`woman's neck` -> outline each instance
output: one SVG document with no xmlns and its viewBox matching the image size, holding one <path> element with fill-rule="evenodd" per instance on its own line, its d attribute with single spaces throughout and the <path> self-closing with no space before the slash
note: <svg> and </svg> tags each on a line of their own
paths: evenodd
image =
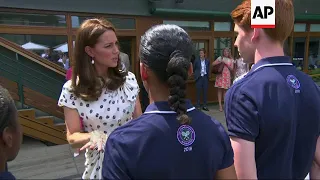
<svg viewBox="0 0 320 180">
<path fill-rule="evenodd" d="M 102 65 L 94 64 L 95 69 L 99 77 L 100 76 L 104 78 L 107 78 L 108 71 L 108 67 Z"/>
<path fill-rule="evenodd" d="M 163 101 L 168 101 L 168 98 L 170 94 L 168 89 L 164 86 L 160 87 L 160 86 L 155 87 L 151 86 L 148 92 L 150 103 L 150 104 L 154 102 Z"/>
</svg>

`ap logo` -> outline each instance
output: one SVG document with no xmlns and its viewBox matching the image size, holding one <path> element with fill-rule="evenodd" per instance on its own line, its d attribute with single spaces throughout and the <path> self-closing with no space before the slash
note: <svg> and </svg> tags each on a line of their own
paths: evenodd
<svg viewBox="0 0 320 180">
<path fill-rule="evenodd" d="M 275 28 L 275 10 L 276 12 L 275 4 L 275 0 L 251 0 L 251 28 Z"/>
</svg>

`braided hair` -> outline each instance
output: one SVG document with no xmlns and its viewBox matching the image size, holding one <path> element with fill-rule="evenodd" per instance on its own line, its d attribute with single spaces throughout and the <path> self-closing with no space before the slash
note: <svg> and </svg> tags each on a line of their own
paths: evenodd
<svg viewBox="0 0 320 180">
<path fill-rule="evenodd" d="M 17 115 L 17 111 L 12 98 L 7 90 L 0 85 L 0 134 L 2 134 L 3 130 L 7 127 L 15 127 L 16 123 L 15 119 Z"/>
<path fill-rule="evenodd" d="M 160 81 L 167 84 L 169 88 L 170 94 L 168 102 L 172 110 L 177 113 L 177 120 L 182 124 L 187 124 L 191 122 L 191 120 L 186 113 L 187 113 L 187 109 L 185 105 L 186 91 L 186 84 L 188 77 L 188 70 L 190 66 L 191 59 L 192 53 L 192 41 L 188 34 L 183 29 L 178 26 L 174 25 L 156 25 L 150 29 L 142 36 L 140 46 L 140 51 L 139 53 L 141 62 L 149 67 L 155 74 Z"/>
</svg>

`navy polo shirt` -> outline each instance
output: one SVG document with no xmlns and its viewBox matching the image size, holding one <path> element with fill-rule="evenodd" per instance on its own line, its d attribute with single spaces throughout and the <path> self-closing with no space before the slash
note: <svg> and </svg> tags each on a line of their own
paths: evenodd
<svg viewBox="0 0 320 180">
<path fill-rule="evenodd" d="M 8 167 L 7 162 L 5 166 L 5 171 L 4 172 L 0 172 L 0 180 L 4 179 L 7 180 L 15 180 L 16 178 L 9 172 L 8 171 Z"/>
<path fill-rule="evenodd" d="M 102 173 L 103 179 L 191 179 L 212 179 L 218 170 L 227 168 L 233 165 L 233 152 L 229 138 L 221 124 L 202 112 L 195 109 L 187 100 L 188 116 L 192 118 L 191 124 L 186 126 L 180 124 L 176 118 L 176 113 L 171 110 L 167 102 L 157 102 L 149 105 L 144 114 L 137 119 L 131 121 L 112 132 L 108 139 L 105 149 Z"/>
<path fill-rule="evenodd" d="M 15 178 L 10 172 L 6 171 L 1 173 L 0 174 L 0 180 L 15 180 Z"/>
<path fill-rule="evenodd" d="M 245 77 L 234 84 L 227 92 L 226 97 L 225 111 L 229 135 L 250 141 L 255 143 L 255 155 L 257 172 L 258 178 L 275 179 L 304 179 L 310 170 L 315 151 L 316 143 L 320 130 L 320 92 L 316 85 L 309 76 L 304 73 L 297 70 L 291 63 L 289 57 L 281 56 L 262 59 L 256 63 Z"/>
</svg>

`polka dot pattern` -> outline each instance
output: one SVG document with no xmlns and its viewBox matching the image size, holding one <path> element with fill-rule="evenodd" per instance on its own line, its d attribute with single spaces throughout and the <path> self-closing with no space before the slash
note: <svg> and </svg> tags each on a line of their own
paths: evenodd
<svg viewBox="0 0 320 180">
<path fill-rule="evenodd" d="M 103 132 L 108 135 L 115 129 L 131 120 L 139 90 L 139 86 L 138 85 L 134 73 L 128 72 L 124 85 L 115 91 L 111 91 L 104 89 L 101 95 L 97 101 L 91 102 L 86 102 L 79 98 L 76 98 L 71 92 L 71 80 L 70 80 L 64 84 L 60 97 L 58 101 L 58 105 L 62 107 L 65 106 L 73 109 L 77 109 L 79 116 L 83 118 L 84 131 L 91 132 L 95 130 L 99 130 Z M 103 158 L 103 154 L 102 154 L 96 150 L 87 150 L 85 156 L 86 156 L 85 171 L 82 178 L 85 179 L 101 179 L 101 169 Z"/>
</svg>

